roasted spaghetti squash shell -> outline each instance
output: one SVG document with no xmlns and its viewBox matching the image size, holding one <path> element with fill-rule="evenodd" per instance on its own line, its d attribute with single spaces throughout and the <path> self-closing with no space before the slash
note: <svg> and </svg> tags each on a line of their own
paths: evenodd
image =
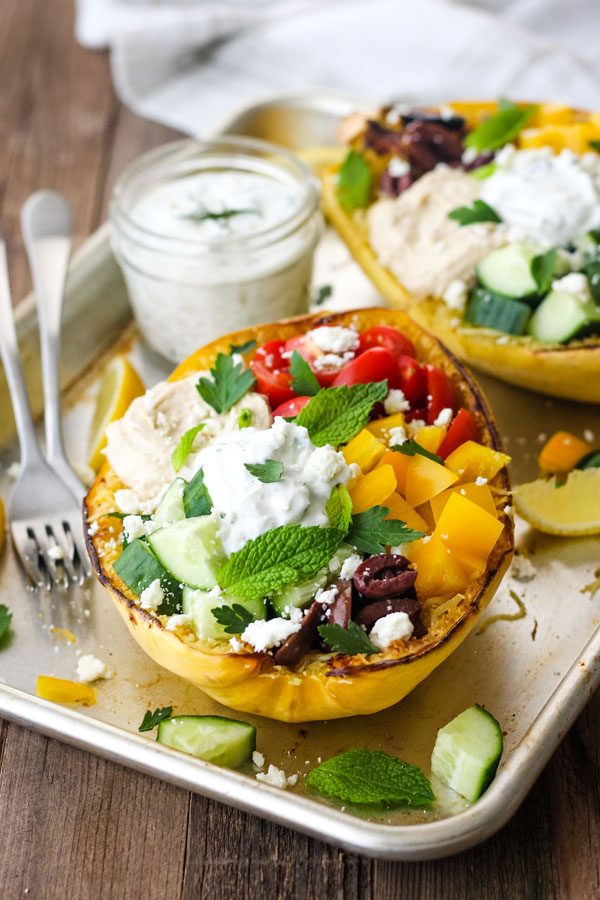
<svg viewBox="0 0 600 900">
<path fill-rule="evenodd" d="M 323 212 L 344 241 L 353 256 L 391 307 L 408 310 L 411 316 L 442 341 L 456 356 L 483 371 L 514 385 L 554 396 L 586 402 L 600 403 L 600 337 L 591 337 L 581 341 L 572 341 L 565 345 L 542 343 L 528 336 L 504 338 L 498 331 L 473 326 L 452 324 L 457 315 L 439 298 L 418 299 L 411 295 L 390 270 L 381 265 L 369 243 L 365 211 L 346 212 L 338 203 L 336 190 L 337 172 L 346 152 L 340 149 L 338 160 L 321 169 Z"/>
<path fill-rule="evenodd" d="M 269 654 L 232 652 L 227 643 L 199 640 L 191 630 L 166 631 L 163 619 L 139 608 L 137 599 L 114 572 L 113 563 L 121 552 L 115 541 L 116 520 L 105 515 L 115 508 L 114 494 L 124 486 L 106 462 L 86 498 L 83 511 L 86 522 L 97 522 L 98 530 L 91 536 L 86 528 L 88 551 L 100 582 L 110 591 L 113 601 L 135 640 L 157 663 L 197 685 L 211 697 L 234 709 L 281 720 L 298 722 L 372 713 L 395 704 L 413 689 L 462 642 L 492 598 L 509 563 L 514 542 L 511 520 L 503 513 L 504 530 L 490 558 L 486 572 L 463 595 L 425 602 L 423 616 L 429 630 L 424 640 L 399 642 L 374 657 L 308 654 L 295 669 L 275 665 Z M 443 369 L 452 381 L 460 403 L 474 413 L 481 443 L 499 450 L 500 442 L 489 410 L 471 375 L 439 343 L 400 311 L 376 308 L 331 315 L 312 315 L 240 331 L 213 342 L 190 356 L 173 373 L 170 380 L 178 380 L 191 373 L 209 368 L 219 351 L 228 352 L 230 343 L 242 344 L 253 337 L 260 344 L 273 339 L 285 339 L 307 331 L 318 323 L 354 326 L 360 331 L 381 323 L 401 329 L 414 341 L 419 357 Z M 503 469 L 490 484 L 497 492 L 501 510 L 510 489 L 507 471 Z"/>
</svg>

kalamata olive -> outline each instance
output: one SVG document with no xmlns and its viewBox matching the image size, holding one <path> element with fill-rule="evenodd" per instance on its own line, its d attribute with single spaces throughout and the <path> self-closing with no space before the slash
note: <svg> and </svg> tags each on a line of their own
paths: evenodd
<svg viewBox="0 0 600 900">
<path fill-rule="evenodd" d="M 414 585 L 417 575 L 417 570 L 408 568 L 410 562 L 403 556 L 395 554 L 381 554 L 369 558 L 359 565 L 354 574 L 353 581 L 356 590 L 364 597 L 375 600 L 384 599 L 388 597 L 401 595 Z"/>
<path fill-rule="evenodd" d="M 392 129 L 374 120 L 369 120 L 367 124 L 367 129 L 364 136 L 365 147 L 371 149 L 378 155 L 395 155 L 402 144 L 401 140 L 402 136 L 400 132 Z"/>
<path fill-rule="evenodd" d="M 338 579 L 331 587 L 337 590 L 337 597 L 329 604 L 315 600 L 304 617 L 299 630 L 290 636 L 274 654 L 274 660 L 277 665 L 293 666 L 297 664 L 304 655 L 320 646 L 320 638 L 317 627 L 322 624 L 337 624 L 344 628 L 347 628 L 351 610 L 352 598 L 352 582 L 347 579 Z"/>
<path fill-rule="evenodd" d="M 443 117 L 438 114 L 425 111 L 411 110 L 410 112 L 401 114 L 402 124 L 407 125 L 413 122 L 426 122 L 444 127 L 450 131 L 454 131 L 463 132 L 465 127 L 465 121 L 462 117 L 455 115 Z"/>
</svg>

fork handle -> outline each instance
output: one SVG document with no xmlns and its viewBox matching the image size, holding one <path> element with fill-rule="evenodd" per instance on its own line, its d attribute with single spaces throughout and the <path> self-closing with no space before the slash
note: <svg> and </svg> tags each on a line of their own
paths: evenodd
<svg viewBox="0 0 600 900">
<path fill-rule="evenodd" d="M 43 462 L 36 436 L 25 382 L 19 356 L 13 309 L 11 299 L 5 242 L 0 237 L 0 349 L 13 407 L 21 452 L 21 459 L 23 468 Z"/>
</svg>

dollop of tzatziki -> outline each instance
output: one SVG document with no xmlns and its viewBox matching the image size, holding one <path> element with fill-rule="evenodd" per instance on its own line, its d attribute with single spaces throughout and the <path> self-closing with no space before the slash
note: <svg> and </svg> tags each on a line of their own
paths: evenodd
<svg viewBox="0 0 600 900">
<path fill-rule="evenodd" d="M 192 467 L 182 469 L 180 474 L 188 480 L 200 468 L 216 514 L 221 519 L 218 535 L 227 556 L 239 550 L 251 539 L 280 526 L 294 524 L 326 526 L 330 523 L 325 508 L 334 485 L 347 483 L 352 473 L 342 454 L 330 446 L 315 447 L 305 428 L 278 417 L 270 429 L 260 430 L 251 427 L 220 436 L 196 455 Z M 263 464 L 268 460 L 275 460 L 283 464 L 280 480 L 265 482 L 246 468 L 246 464 Z"/>
</svg>

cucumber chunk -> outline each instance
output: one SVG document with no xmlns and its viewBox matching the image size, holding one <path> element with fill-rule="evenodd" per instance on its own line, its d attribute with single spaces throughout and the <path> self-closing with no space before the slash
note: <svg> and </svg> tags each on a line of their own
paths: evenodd
<svg viewBox="0 0 600 900">
<path fill-rule="evenodd" d="M 341 544 L 329 564 L 318 572 L 314 578 L 295 584 L 289 584 L 271 597 L 271 603 L 278 616 L 286 616 L 286 608 L 295 608 L 303 609 L 311 603 L 318 589 L 323 588 L 337 579 L 344 561 L 357 551 L 348 544 Z"/>
<path fill-rule="evenodd" d="M 182 600 L 183 612 L 192 614 L 193 627 L 198 637 L 229 641 L 232 635 L 226 632 L 212 613 L 213 609 L 225 605 L 239 604 L 249 611 L 253 615 L 255 620 L 266 618 L 266 604 L 264 599 L 250 600 L 245 600 L 223 596 L 219 598 L 212 597 L 209 592 L 191 588 L 184 587 Z"/>
<path fill-rule="evenodd" d="M 154 516 L 154 521 L 157 526 L 164 526 L 181 520 L 185 517 L 185 513 L 183 501 L 183 494 L 186 483 L 183 479 L 178 477 L 172 483 L 165 493 L 156 510 Z"/>
<path fill-rule="evenodd" d="M 158 724 L 157 741 L 163 744 L 221 766 L 235 768 L 250 760 L 256 747 L 256 728 L 248 723 L 218 716 L 179 715 L 162 721 Z"/>
<path fill-rule="evenodd" d="M 539 252 L 539 248 L 522 242 L 515 242 L 493 251 L 481 260 L 476 267 L 478 277 L 485 287 L 494 292 L 513 298 L 521 298 L 536 294 L 538 287 L 531 271 L 531 263 L 533 259 Z"/>
<path fill-rule="evenodd" d="M 139 597 L 145 589 L 158 578 L 165 595 L 163 601 L 156 611 L 161 615 L 170 615 L 181 612 L 182 591 L 179 582 L 175 580 L 155 556 L 146 541 L 136 538 L 127 545 L 120 556 L 113 565 L 114 570 L 124 583 Z"/>
<path fill-rule="evenodd" d="M 529 333 L 540 341 L 555 343 L 564 343 L 576 338 L 582 338 L 590 334 L 600 332 L 600 309 L 592 298 L 586 300 L 566 291 L 553 290 L 542 301 L 531 318 L 528 328 Z"/>
<path fill-rule="evenodd" d="M 529 306 L 522 302 L 480 287 L 476 287 L 471 294 L 464 316 L 464 322 L 497 330 L 511 335 L 522 335 L 531 312 Z"/>
<path fill-rule="evenodd" d="M 472 803 L 480 797 L 492 781 L 497 769 L 503 750 L 503 737 L 499 723 L 489 712 L 479 705 L 475 704 L 454 718 L 438 732 L 431 760 L 432 772 L 446 784 Z"/>
<path fill-rule="evenodd" d="M 222 548 L 217 536 L 218 523 L 212 516 L 202 516 L 194 518 L 185 519 L 155 531 L 148 537 L 148 541 L 157 559 L 171 575 L 181 583 L 196 588 L 212 589 L 217 583 L 217 574 L 224 560 Z"/>
</svg>

